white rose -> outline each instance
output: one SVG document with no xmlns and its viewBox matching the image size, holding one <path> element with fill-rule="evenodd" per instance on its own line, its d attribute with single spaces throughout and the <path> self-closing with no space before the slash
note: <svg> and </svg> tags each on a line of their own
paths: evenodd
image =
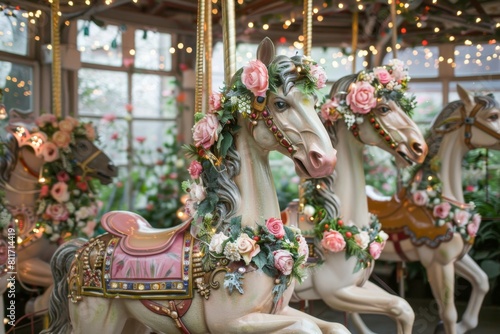
<svg viewBox="0 0 500 334">
<path fill-rule="evenodd" d="M 210 241 L 209 250 L 218 254 L 222 253 L 223 249 L 222 250 L 222 246 L 225 240 L 227 240 L 229 237 L 225 235 L 221 232 L 216 234 L 215 234 Z"/>
<path fill-rule="evenodd" d="M 381 230 L 380 230 L 378 234 L 379 237 L 384 241 L 386 241 L 389 237 L 387 233 L 385 231 Z"/>
<path fill-rule="evenodd" d="M 362 249 L 366 249 L 367 248 L 370 241 L 370 239 L 369 235 L 367 231 L 361 231 L 360 233 L 355 235 L 354 238 L 356 242 Z"/>
<path fill-rule="evenodd" d="M 78 220 L 83 220 L 89 217 L 90 213 L 90 211 L 88 207 L 82 207 L 76 211 L 75 214 L 75 218 Z"/>
<path fill-rule="evenodd" d="M 189 192 L 191 199 L 192 199 L 198 203 L 204 200 L 206 196 L 205 190 L 203 186 L 199 184 L 195 183 L 192 183 L 190 187 L 190 192 Z"/>
</svg>

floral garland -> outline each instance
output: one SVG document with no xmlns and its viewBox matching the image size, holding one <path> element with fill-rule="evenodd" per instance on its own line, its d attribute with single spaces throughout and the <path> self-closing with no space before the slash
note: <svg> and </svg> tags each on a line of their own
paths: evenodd
<svg viewBox="0 0 500 334">
<path fill-rule="evenodd" d="M 307 200 L 304 209 L 304 214 L 308 220 L 314 224 L 314 229 L 309 231 L 302 231 L 306 235 L 314 235 L 324 250 L 335 253 L 341 252 L 345 252 L 347 259 L 353 256 L 359 258 L 353 272 L 356 272 L 369 266 L 373 260 L 378 259 L 385 246 L 388 235 L 381 228 L 381 224 L 376 216 L 370 214 L 370 222 L 369 226 L 365 226 L 360 229 L 351 222 L 345 223 L 340 217 L 334 218 L 329 217 L 326 209 L 325 209 L 320 196 L 316 194 L 318 187 L 321 187 L 320 183 L 313 185 L 314 182 L 309 182 L 303 185 L 305 191 L 303 196 Z"/>
<path fill-rule="evenodd" d="M 276 92 L 281 84 L 279 77 L 279 70 L 274 63 L 268 67 L 259 60 L 254 60 L 237 72 L 230 90 L 224 95 L 224 89 L 211 95 L 209 101 L 209 109 L 207 113 L 196 113 L 193 134 L 194 144 L 185 148 L 190 156 L 195 158 L 188 169 L 192 180 L 183 182 L 183 189 L 190 194 L 185 206 L 186 214 L 193 218 L 193 225 L 200 225 L 197 235 L 209 249 L 205 253 L 203 261 L 207 270 L 214 270 L 216 261 L 224 261 L 228 263 L 240 263 L 261 269 L 269 276 L 275 278 L 275 302 L 279 299 L 293 277 L 300 281 L 303 277 L 302 268 L 308 255 L 305 250 L 307 246 L 299 231 L 294 231 L 282 224 L 281 220 L 273 218 L 268 219 L 265 224 L 255 229 L 247 227 L 241 228 L 241 217 L 232 218 L 230 232 L 213 231 L 213 221 L 217 221 L 216 205 L 219 201 L 218 195 L 220 166 L 224 163 L 229 149 L 233 144 L 233 139 L 240 127 L 236 121 L 236 112 L 241 113 L 244 118 L 252 118 L 252 104 L 254 100 L 262 101 L 271 92 Z M 326 86 L 326 75 L 324 70 L 308 57 L 298 57 L 291 58 L 298 67 L 298 77 L 294 85 L 307 94 L 319 94 L 319 89 Z M 228 272 L 225 278 L 225 286 L 231 291 L 235 288 L 242 294 L 241 280 L 243 272 Z"/>
<path fill-rule="evenodd" d="M 416 105 L 415 96 L 407 97 L 405 94 L 410 78 L 408 74 L 408 69 L 404 66 L 403 62 L 397 59 L 392 59 L 387 66 L 376 67 L 372 70 L 364 70 L 359 73 L 355 82 L 351 84 L 348 92 L 340 92 L 336 94 L 340 94 L 345 95 L 345 97 L 339 97 L 335 96 L 333 100 L 327 99 L 321 107 L 321 116 L 324 121 L 328 121 L 334 123 L 339 119 L 344 119 L 349 129 L 354 123 L 361 124 L 363 121 L 362 116 L 370 112 L 376 105 L 378 99 L 384 96 L 398 103 L 405 112 L 410 116 Z"/>
<path fill-rule="evenodd" d="M 53 242 L 58 242 L 73 236 L 91 237 L 97 224 L 96 219 L 98 212 L 98 204 L 89 178 L 74 174 L 75 163 L 73 157 L 70 144 L 74 144 L 77 137 L 82 137 L 92 141 L 96 140 L 95 130 L 91 123 L 81 123 L 76 119 L 68 116 L 64 119 L 59 119 L 51 114 L 42 114 L 36 121 L 39 131 L 47 134 L 47 140 L 42 147 L 42 153 L 45 163 L 43 167 L 40 183 L 40 193 L 36 205 L 36 214 L 38 218 L 37 227 L 43 229 L 45 235 Z"/>
<path fill-rule="evenodd" d="M 457 204 L 447 200 L 442 195 L 442 183 L 436 172 L 439 168 L 440 163 L 438 157 L 433 157 L 430 161 L 429 170 L 423 169 L 424 165 L 415 173 L 422 172 L 423 176 L 421 182 L 412 182 L 411 187 L 411 199 L 414 204 L 418 206 L 423 206 L 430 210 L 435 220 L 434 222 L 435 226 L 440 227 L 447 224 L 451 227 L 453 232 L 458 232 L 465 241 L 471 241 L 475 238 L 481 222 L 481 215 L 475 211 L 475 205 L 473 201 L 467 204 Z"/>
</svg>

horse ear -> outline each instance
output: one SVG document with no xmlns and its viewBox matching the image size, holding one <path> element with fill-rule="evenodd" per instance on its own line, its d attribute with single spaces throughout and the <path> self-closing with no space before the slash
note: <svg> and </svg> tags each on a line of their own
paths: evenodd
<svg viewBox="0 0 500 334">
<path fill-rule="evenodd" d="M 267 37 L 265 37 L 261 42 L 258 47 L 257 52 L 257 59 L 261 61 L 267 66 L 270 64 L 275 57 L 275 48 L 273 42 Z"/>
<path fill-rule="evenodd" d="M 460 98 L 463 103 L 465 104 L 467 110 L 475 104 L 473 94 L 472 94 L 465 89 L 459 84 L 457 84 L 457 91 Z"/>
</svg>

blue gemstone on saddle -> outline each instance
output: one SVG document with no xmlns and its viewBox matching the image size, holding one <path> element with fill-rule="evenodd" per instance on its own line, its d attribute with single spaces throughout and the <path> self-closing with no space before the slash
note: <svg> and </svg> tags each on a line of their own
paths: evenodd
<svg viewBox="0 0 500 334">
<path fill-rule="evenodd" d="M 258 103 L 263 103 L 265 100 L 265 98 L 261 96 L 258 96 L 256 99 Z"/>
<path fill-rule="evenodd" d="M 166 282 L 166 288 L 168 289 L 172 288 L 172 283 L 170 282 Z"/>
</svg>

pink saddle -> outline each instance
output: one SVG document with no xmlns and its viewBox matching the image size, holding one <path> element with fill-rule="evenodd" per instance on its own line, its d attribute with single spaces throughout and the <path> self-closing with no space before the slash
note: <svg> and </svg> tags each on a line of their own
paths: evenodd
<svg viewBox="0 0 500 334">
<path fill-rule="evenodd" d="M 110 233 L 122 238 L 121 239 L 121 246 L 124 252 L 130 255 L 135 256 L 153 255 L 167 250 L 176 240 L 176 236 L 185 231 L 191 225 L 189 220 L 175 227 L 162 229 L 153 228 L 144 218 L 137 214 L 126 211 L 112 211 L 104 215 L 101 219 L 101 223 L 104 229 Z"/>
</svg>

